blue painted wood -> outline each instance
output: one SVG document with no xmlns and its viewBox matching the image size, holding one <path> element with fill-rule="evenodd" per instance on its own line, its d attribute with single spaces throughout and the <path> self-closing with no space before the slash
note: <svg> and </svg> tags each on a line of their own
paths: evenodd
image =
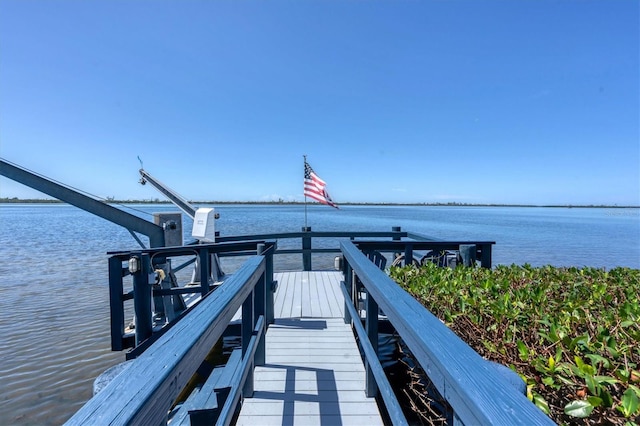
<svg viewBox="0 0 640 426">
<path fill-rule="evenodd" d="M 135 334 L 136 344 L 139 344 L 151 336 L 153 331 L 152 322 L 152 308 L 151 304 L 152 294 L 152 288 L 149 282 L 150 264 L 150 259 L 148 254 L 143 254 L 138 257 L 138 262 L 140 266 L 139 270 L 133 274 L 134 309 L 135 315 Z"/>
<path fill-rule="evenodd" d="M 312 246 L 311 243 L 312 239 L 311 234 L 311 227 L 303 227 L 302 229 L 303 233 L 302 238 L 302 243 L 303 265 L 303 271 L 311 271 L 312 267 L 311 254 L 311 250 Z"/>
<path fill-rule="evenodd" d="M 407 260 L 416 251 L 435 251 L 437 252 L 449 250 L 460 250 L 460 247 L 472 245 L 476 246 L 477 250 L 476 256 L 480 258 L 482 267 L 491 268 L 492 249 L 491 249 L 495 242 L 487 241 L 417 241 L 358 241 L 353 243 L 364 252 L 368 252 L 374 250 L 381 252 L 402 252 Z"/>
<path fill-rule="evenodd" d="M 166 268 L 170 263 L 169 257 L 188 255 L 198 259 L 198 264 L 206 266 L 200 269 L 201 286 L 177 287 L 169 286 L 152 288 L 152 294 L 154 298 L 164 297 L 160 300 L 170 301 L 171 296 L 175 303 L 168 310 L 165 305 L 165 311 L 171 311 L 169 324 L 160 330 L 152 333 L 152 339 L 158 338 L 160 333 L 173 324 L 171 319 L 184 312 L 185 306 L 180 296 L 181 294 L 208 293 L 212 288 L 209 282 L 209 268 L 212 254 L 233 253 L 241 252 L 245 255 L 254 255 L 258 244 L 264 243 L 269 281 L 273 282 L 273 255 L 276 246 L 275 242 L 246 241 L 242 242 L 219 243 L 139 250 L 134 252 L 128 251 L 111 252 L 110 262 L 114 262 L 110 269 L 110 298 L 112 317 L 112 350 L 121 350 L 135 346 L 134 352 L 129 352 L 127 356 L 129 360 L 137 356 L 153 342 L 146 342 L 147 346 L 139 350 L 141 344 L 145 344 L 143 339 L 137 341 L 124 335 L 124 307 L 124 302 L 131 299 L 135 299 L 134 294 L 123 294 L 123 285 L 122 278 L 129 272 L 119 272 L 116 265 L 119 261 L 120 265 L 132 256 L 148 256 L 156 262 L 168 262 L 164 265 L 151 265 L 155 267 L 161 267 Z M 152 320 L 151 314 L 147 311 L 144 315 L 139 317 L 149 324 Z M 166 273 L 169 278 L 175 277 L 172 272 Z M 271 292 L 269 300 L 272 304 L 273 296 Z M 137 302 L 143 304 L 142 299 Z"/>
<path fill-rule="evenodd" d="M 461 256 L 463 265 L 469 267 L 475 265 L 477 252 L 476 244 L 470 244 L 468 245 L 461 245 L 459 249 L 460 256 Z"/>
<path fill-rule="evenodd" d="M 111 344 L 112 350 L 117 351 L 123 350 L 125 346 L 123 339 L 125 325 L 124 310 L 122 297 L 124 289 L 122 278 L 127 270 L 122 267 L 122 261 L 119 257 L 111 256 L 108 261 L 109 269 L 109 289 L 110 305 L 111 327 Z"/>
<path fill-rule="evenodd" d="M 341 249 L 346 261 L 350 264 L 370 295 L 374 298 L 440 393 L 453 408 L 457 417 L 465 424 L 554 424 L 549 418 L 523 395 L 518 392 L 478 354 L 411 296 L 366 258 L 364 254 L 351 242 L 341 242 Z"/>
<path fill-rule="evenodd" d="M 377 360 L 378 346 L 378 305 L 370 293 L 366 296 L 366 316 L 365 320 L 367 337 L 376 355 Z M 378 389 L 371 365 L 371 361 L 368 357 L 365 362 L 366 378 L 366 393 L 367 397 L 374 397 L 378 394 Z"/>
<path fill-rule="evenodd" d="M 221 336 L 236 312 L 253 290 L 254 286 L 265 272 L 265 259 L 259 255 L 249 259 L 217 290 L 207 295 L 190 313 L 169 330 L 138 358 L 127 370 L 127 374 L 117 377 L 97 395 L 85 404 L 66 424 L 70 425 L 103 424 L 159 424 L 166 421 L 168 410 L 214 344 Z"/>
<path fill-rule="evenodd" d="M 232 380 L 232 385 L 229 390 L 229 394 L 220 413 L 219 417 L 216 422 L 216 425 L 230 425 L 238 403 L 241 396 L 250 398 L 253 394 L 253 374 L 254 364 L 253 362 L 260 340 L 264 340 L 266 323 L 264 316 L 260 316 L 257 321 L 246 351 L 243 356 L 240 366 L 236 371 Z"/>
<path fill-rule="evenodd" d="M 267 317 L 266 313 L 267 309 L 267 288 L 266 281 L 272 281 L 267 279 L 268 273 L 267 269 L 269 269 L 265 263 L 265 275 L 260 280 L 256 286 L 254 293 L 254 307 L 253 318 L 258 318 L 261 316 Z M 261 340 L 256 353 L 255 361 L 256 365 L 263 365 L 266 358 L 266 348 L 264 339 Z M 264 245 L 258 245 L 257 252 L 260 255 L 264 255 L 266 249 Z"/>
<path fill-rule="evenodd" d="M 359 319 L 361 317 L 356 312 L 356 315 L 352 317 L 349 307 L 358 302 L 355 298 L 355 292 L 353 280 L 353 271 L 351 267 L 348 262 L 343 262 L 343 274 L 348 295 L 344 297 L 345 308 L 344 311 L 344 320 L 347 324 L 351 322 L 353 318 Z"/>
<path fill-rule="evenodd" d="M 477 244 L 480 246 L 481 252 L 481 266 L 486 268 L 490 268 L 491 266 L 492 260 L 492 244 L 482 243 Z"/>
<path fill-rule="evenodd" d="M 191 403 L 191 407 L 188 407 L 190 424 L 194 426 L 197 425 L 210 425 L 216 422 L 228 394 L 228 390 L 233 384 L 233 379 L 242 362 L 242 350 L 234 350 L 231 355 L 225 366 L 215 370 L 219 371 L 219 374 L 213 374 L 208 378 Z"/>
<path fill-rule="evenodd" d="M 263 251 L 257 253 L 266 256 L 265 286 L 265 295 L 266 301 L 265 310 L 265 318 L 268 324 L 273 324 L 275 319 L 274 308 L 274 299 L 277 283 L 273 279 L 274 266 L 273 265 L 273 256 L 277 248 L 277 241 L 271 241 L 268 247 L 265 244 Z"/>
<path fill-rule="evenodd" d="M 246 356 L 253 333 L 254 325 L 254 305 L 255 289 L 245 301 L 242 306 L 241 338 L 242 351 L 243 357 Z M 252 379 L 250 385 L 246 389 L 249 394 L 253 394 L 253 383 Z M 263 281 L 263 277 L 261 277 L 259 281 Z"/>
<path fill-rule="evenodd" d="M 210 257 L 211 257 L 209 252 L 205 250 L 200 250 L 198 258 L 198 264 L 200 271 L 200 277 L 201 296 L 205 296 L 210 290 L 209 286 L 210 274 Z"/>
<path fill-rule="evenodd" d="M 371 374 L 376 383 L 384 402 L 388 414 L 394 425 L 406 425 L 408 424 L 402 410 L 379 360 L 377 354 L 377 350 L 373 345 L 364 327 L 360 321 L 358 313 L 353 304 L 346 304 L 345 314 L 349 312 L 350 317 L 355 318 L 352 324 L 359 338 L 361 347 L 367 364 L 367 369 Z M 345 282 L 341 282 L 341 290 L 345 300 L 349 300 L 351 296 Z M 377 345 L 377 335 L 374 340 Z M 375 317 L 377 321 L 377 311 Z M 369 379 L 367 374 L 367 381 Z"/>
</svg>

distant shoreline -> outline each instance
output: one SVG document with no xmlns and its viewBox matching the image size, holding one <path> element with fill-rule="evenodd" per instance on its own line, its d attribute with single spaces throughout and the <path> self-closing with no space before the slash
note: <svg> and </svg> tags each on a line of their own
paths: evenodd
<svg viewBox="0 0 640 426">
<path fill-rule="evenodd" d="M 520 207 L 543 208 L 584 208 L 635 209 L 640 208 L 640 206 L 622 205 L 588 205 L 556 204 L 543 205 L 529 204 L 470 203 L 449 202 L 447 203 L 411 203 L 353 202 L 346 202 L 344 203 L 339 203 L 339 206 L 417 206 L 440 207 Z M 195 205 L 203 204 L 234 205 L 304 205 L 304 202 L 288 201 L 189 201 Z M 14 197 L 12 198 L 0 198 L 0 204 L 65 204 L 64 202 L 56 199 L 19 199 Z M 172 204 L 167 200 L 120 200 L 110 199 L 103 202 L 110 204 Z M 319 203 L 309 203 L 309 205 L 315 205 Z"/>
</svg>

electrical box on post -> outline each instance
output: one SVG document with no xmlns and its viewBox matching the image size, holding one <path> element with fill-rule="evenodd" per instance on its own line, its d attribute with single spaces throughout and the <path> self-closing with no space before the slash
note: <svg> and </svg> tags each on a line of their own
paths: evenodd
<svg viewBox="0 0 640 426">
<path fill-rule="evenodd" d="M 204 242 L 215 242 L 215 208 L 198 208 L 195 214 L 192 231 L 192 237 Z"/>
<path fill-rule="evenodd" d="M 183 238 L 182 217 L 182 213 L 154 213 L 154 223 L 157 225 L 162 227 L 164 231 L 165 241 L 165 246 L 170 247 L 183 245 Z"/>
</svg>

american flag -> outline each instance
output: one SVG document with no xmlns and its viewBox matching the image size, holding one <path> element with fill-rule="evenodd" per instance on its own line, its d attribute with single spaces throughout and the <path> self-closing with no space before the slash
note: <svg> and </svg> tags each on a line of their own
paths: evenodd
<svg viewBox="0 0 640 426">
<path fill-rule="evenodd" d="M 326 183 L 317 175 L 306 161 L 304 163 L 304 196 L 309 197 L 323 204 L 325 204 L 335 208 L 339 207 L 335 204 L 326 190 Z"/>
</svg>

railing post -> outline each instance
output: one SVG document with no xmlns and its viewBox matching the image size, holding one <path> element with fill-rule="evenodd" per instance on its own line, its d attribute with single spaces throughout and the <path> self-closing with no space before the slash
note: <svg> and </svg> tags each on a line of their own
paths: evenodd
<svg viewBox="0 0 640 426">
<path fill-rule="evenodd" d="M 149 282 L 150 258 L 148 254 L 142 254 L 139 258 L 139 268 L 133 275 L 134 308 L 135 316 L 135 340 L 137 345 L 151 336 L 153 331 L 152 320 L 152 309 L 151 305 L 152 295 L 152 288 Z"/>
<path fill-rule="evenodd" d="M 481 250 L 481 266 L 485 268 L 491 268 L 492 266 L 492 245 L 490 244 L 482 244 L 481 246 L 480 244 Z"/>
<path fill-rule="evenodd" d="M 343 268 L 343 274 L 344 278 L 345 286 L 349 294 L 352 295 L 353 291 L 352 269 L 345 257 Z M 353 303 L 349 298 L 345 298 L 344 303 L 345 303 L 344 314 L 344 320 L 345 324 L 350 324 L 352 319 L 348 308 L 346 304 Z"/>
<path fill-rule="evenodd" d="M 392 228 L 392 232 L 401 232 L 401 227 L 399 226 L 393 226 Z M 393 236 L 392 239 L 394 241 L 400 241 L 401 239 L 401 237 L 399 236 Z"/>
<path fill-rule="evenodd" d="M 111 347 L 113 351 L 120 351 L 124 349 L 123 341 L 124 325 L 123 291 L 123 276 L 122 259 L 116 256 L 111 256 L 108 261 L 109 267 L 109 288 L 110 300 L 111 322 Z"/>
<path fill-rule="evenodd" d="M 392 232 L 401 232 L 401 227 L 399 226 L 393 226 L 392 228 Z M 400 253 L 396 252 L 392 255 L 391 263 L 392 262 L 396 259 L 396 258 L 400 256 Z M 400 241 L 401 239 L 401 237 L 399 236 L 396 236 L 392 237 L 393 242 L 394 241 Z"/>
<path fill-rule="evenodd" d="M 462 259 L 463 266 L 467 267 L 476 266 L 476 258 L 477 246 L 473 244 L 467 245 L 460 245 L 459 250 L 460 256 Z"/>
<path fill-rule="evenodd" d="M 312 267 L 311 254 L 311 236 L 307 234 L 308 235 L 303 235 L 302 239 L 303 261 L 303 271 L 311 271 Z M 306 233 L 311 233 L 311 227 L 302 227 L 302 231 Z"/>
<path fill-rule="evenodd" d="M 366 305 L 366 317 L 365 321 L 368 338 L 376 354 L 378 354 L 378 305 L 369 292 L 367 292 Z M 368 358 L 366 361 L 366 397 L 374 397 L 377 395 L 378 389 Z"/>
<path fill-rule="evenodd" d="M 408 243 L 405 246 L 405 254 L 404 252 L 405 258 L 405 266 L 409 266 L 413 264 L 413 245 Z"/>
<path fill-rule="evenodd" d="M 269 243 L 270 248 L 266 254 L 265 263 L 265 270 L 266 280 L 265 284 L 266 288 L 265 290 L 266 294 L 265 305 L 265 316 L 266 326 L 273 324 L 275 319 L 274 308 L 274 296 L 276 283 L 273 278 L 273 257 L 276 247 L 276 243 Z"/>
<path fill-rule="evenodd" d="M 265 267 L 265 272 L 257 283 L 254 291 L 255 293 L 253 315 L 254 321 L 261 316 L 266 316 L 267 304 L 267 284 L 270 280 L 268 278 L 268 274 Z M 266 360 L 266 353 L 265 338 L 261 338 L 259 341 L 254 358 L 255 365 L 264 365 Z M 265 248 L 265 244 L 257 244 L 257 255 L 263 255 Z"/>
<path fill-rule="evenodd" d="M 255 287 L 242 304 L 241 336 L 242 354 L 243 359 L 247 355 L 247 351 L 254 327 L 254 319 L 253 315 L 254 307 Z M 253 364 L 250 368 L 248 376 L 243 389 L 243 393 L 245 397 L 252 397 L 254 389 L 253 382 Z"/>
<path fill-rule="evenodd" d="M 209 253 L 207 249 L 200 249 L 198 254 L 199 256 L 200 280 L 201 290 L 201 296 L 204 297 L 209 291 L 210 259 Z"/>
</svg>

